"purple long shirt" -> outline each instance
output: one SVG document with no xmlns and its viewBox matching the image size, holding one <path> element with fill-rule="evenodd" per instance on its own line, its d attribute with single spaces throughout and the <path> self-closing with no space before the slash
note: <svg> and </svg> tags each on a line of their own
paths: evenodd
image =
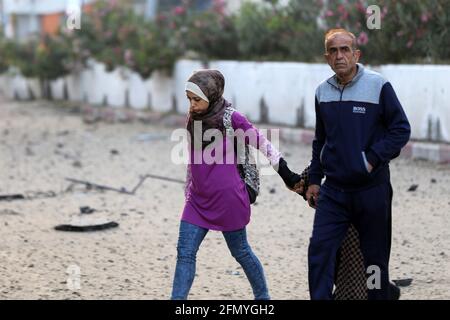
<svg viewBox="0 0 450 320">
<path fill-rule="evenodd" d="M 187 181 L 185 193 L 186 199 L 182 216 L 182 220 L 207 229 L 221 231 L 235 231 L 243 228 L 249 223 L 251 213 L 249 196 L 244 182 L 241 178 L 236 163 L 236 156 L 233 163 L 229 163 L 225 157 L 226 152 L 233 152 L 234 148 L 233 140 L 224 136 L 223 143 L 224 163 L 206 163 L 202 160 L 200 164 L 195 164 L 194 155 L 202 159 L 200 154 L 206 155 L 207 149 L 202 151 L 190 148 L 190 163 L 188 167 Z M 268 159 L 272 165 L 278 164 L 281 154 L 243 115 L 236 111 L 231 115 L 233 130 L 241 129 L 245 132 L 252 129 L 257 138 L 255 142 L 247 138 L 245 143 L 249 143 L 254 147 L 260 150 Z"/>
</svg>

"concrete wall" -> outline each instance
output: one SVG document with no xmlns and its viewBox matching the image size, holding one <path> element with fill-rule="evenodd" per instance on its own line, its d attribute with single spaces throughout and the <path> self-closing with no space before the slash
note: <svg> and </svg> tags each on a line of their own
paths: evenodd
<svg viewBox="0 0 450 320">
<path fill-rule="evenodd" d="M 253 121 L 267 120 L 269 123 L 314 128 L 315 123 L 314 106 L 314 90 L 320 82 L 332 74 L 327 64 L 316 64 L 275 62 L 256 62 L 214 61 L 207 67 L 221 70 L 226 78 L 226 86 L 224 96 Z M 108 73 L 102 64 L 92 61 L 89 68 L 81 72 L 52 82 L 52 91 L 54 99 L 63 99 L 65 84 L 70 101 L 85 101 L 92 104 L 105 104 L 116 107 L 128 106 L 137 109 L 150 109 L 161 112 L 174 111 L 186 114 L 188 107 L 184 89 L 185 82 L 193 71 L 204 67 L 199 61 L 179 60 L 176 65 L 172 76 L 157 72 L 149 79 L 143 79 L 137 74 L 126 69 L 119 69 Z M 392 83 L 412 125 L 412 138 L 418 140 L 450 142 L 450 70 L 450 66 L 428 65 L 386 65 L 375 68 L 380 72 Z M 39 95 L 39 86 L 36 80 L 30 80 L 17 75 L 7 77 L 3 76 L 2 87 L 8 97 L 13 98 L 28 99 L 30 87 L 37 98 Z"/>
<path fill-rule="evenodd" d="M 225 97 L 253 121 L 263 121 L 268 119 L 271 123 L 279 124 L 298 125 L 309 127 L 314 127 L 315 123 L 314 110 L 314 95 L 317 84 L 332 74 L 328 66 L 320 64 L 261 62 L 239 62 L 219 61 L 211 64 L 210 67 L 219 69 L 225 74 L 226 82 Z"/>
<path fill-rule="evenodd" d="M 412 137 L 419 139 L 450 142 L 450 65 L 387 65 L 380 67 L 380 71 L 392 84 L 403 106 L 412 125 Z"/>
</svg>

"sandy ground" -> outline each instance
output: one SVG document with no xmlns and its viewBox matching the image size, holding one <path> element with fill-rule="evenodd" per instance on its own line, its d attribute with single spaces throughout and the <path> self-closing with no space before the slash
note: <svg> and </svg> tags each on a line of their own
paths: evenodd
<svg viewBox="0 0 450 320">
<path fill-rule="evenodd" d="M 175 143 L 168 140 L 172 129 L 138 123 L 128 124 L 84 124 L 79 115 L 43 102 L 13 103 L 0 100 L 0 194 L 51 191 L 58 193 L 57 197 L 5 202 L 0 202 L 0 299 L 166 299 L 170 296 L 172 279 L 175 266 L 178 225 L 184 202 L 183 188 L 180 184 L 158 180 L 147 180 L 133 196 L 111 191 L 87 191 L 81 186 L 69 192 L 64 192 L 70 184 L 63 178 L 70 177 L 130 190 L 143 174 L 152 173 L 184 180 L 186 167 L 170 162 L 170 152 Z M 427 162 L 399 159 L 392 162 L 392 181 L 394 189 L 393 224 L 393 243 L 391 259 L 391 279 L 413 278 L 412 286 L 402 288 L 402 299 L 450 299 L 450 167 Z M 307 282 L 307 247 L 312 225 L 313 213 L 300 197 L 286 190 L 278 175 L 262 179 L 262 193 L 253 209 L 251 222 L 248 227 L 249 241 L 263 264 L 273 299 L 308 299 Z M 197 273 L 190 295 L 190 299 L 252 299 L 251 289 L 242 270 L 228 252 L 221 233 L 209 232 L 198 254 Z M 56 225 L 70 222 L 73 218 L 88 219 L 106 219 L 120 223 L 118 228 L 88 233 L 72 233 L 53 230 Z M 294 170 L 301 171 L 310 158 L 310 146 L 284 144 L 280 147 Z M 80 290 L 67 285 L 76 283 L 76 275 L 69 274 L 73 265 L 80 269 Z M 80 215 L 81 206 L 89 206 L 98 210 L 90 215 Z M 151 134 L 152 140 L 139 141 L 140 134 Z M 419 185 L 415 192 L 406 191 L 413 184 Z"/>
</svg>

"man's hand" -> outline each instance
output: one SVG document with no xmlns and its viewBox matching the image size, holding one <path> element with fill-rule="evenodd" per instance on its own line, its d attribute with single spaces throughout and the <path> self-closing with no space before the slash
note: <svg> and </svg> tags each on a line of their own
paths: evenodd
<svg viewBox="0 0 450 320">
<path fill-rule="evenodd" d="M 317 201 L 319 196 L 320 186 L 318 185 L 310 185 L 306 193 L 306 197 L 307 201 L 310 206 L 311 207 L 315 209 L 317 205 Z"/>
<path fill-rule="evenodd" d="M 368 162 L 367 161 L 368 167 L 367 169 L 369 173 L 371 173 L 373 169 L 373 166 Z"/>
</svg>

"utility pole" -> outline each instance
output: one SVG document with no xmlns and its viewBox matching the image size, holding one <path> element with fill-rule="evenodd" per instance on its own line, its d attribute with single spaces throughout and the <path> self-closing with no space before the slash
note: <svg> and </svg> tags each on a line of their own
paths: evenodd
<svg viewBox="0 0 450 320">
<path fill-rule="evenodd" d="M 4 18 L 3 1 L 4 0 L 0 0 L 0 28 L 1 36 L 5 35 L 4 34 L 4 22 L 5 24 Z"/>
<path fill-rule="evenodd" d="M 38 17 L 36 9 L 36 0 L 31 0 L 31 15 L 30 28 L 29 30 L 31 34 L 39 34 L 40 28 L 39 26 Z"/>
<path fill-rule="evenodd" d="M 153 20 L 156 16 L 157 14 L 159 1 L 157 0 L 146 0 L 146 4 L 145 17 L 150 20 Z"/>
</svg>

